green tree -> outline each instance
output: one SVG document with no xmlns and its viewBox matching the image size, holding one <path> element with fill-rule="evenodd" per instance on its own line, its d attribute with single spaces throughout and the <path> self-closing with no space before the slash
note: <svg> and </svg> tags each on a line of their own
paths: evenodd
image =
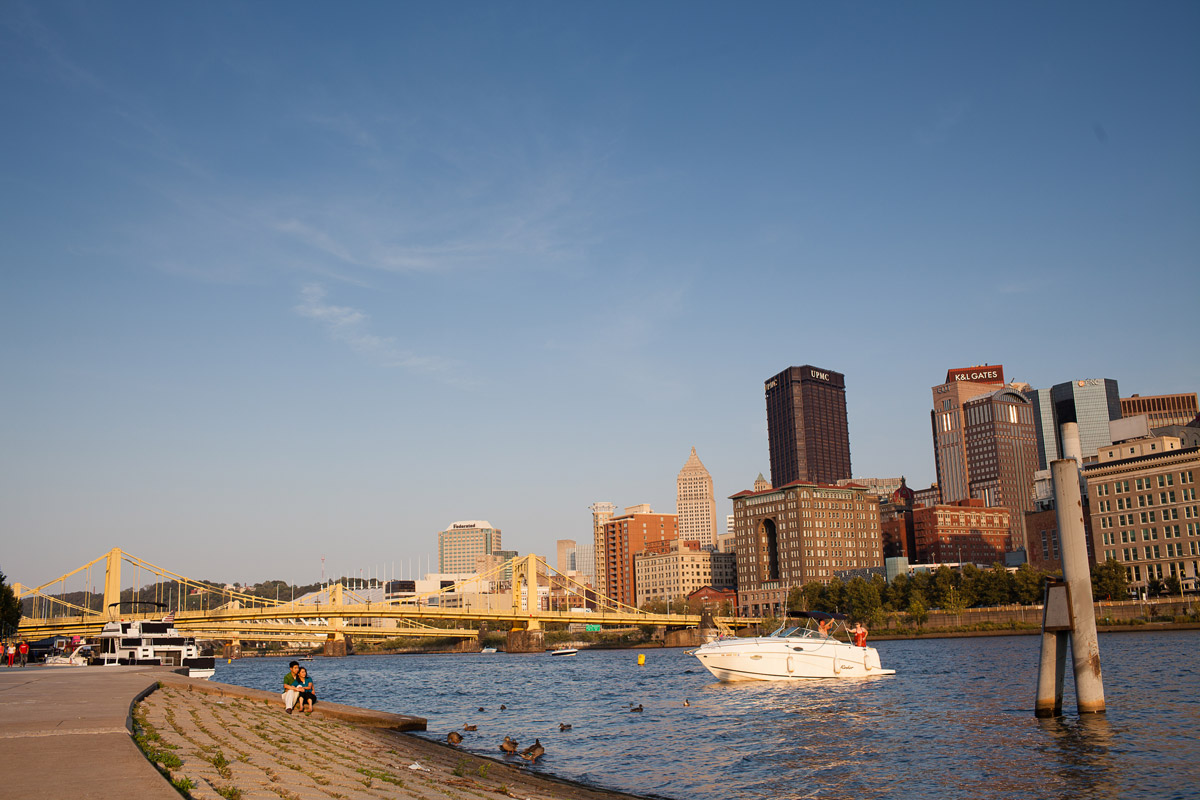
<svg viewBox="0 0 1200 800">
<path fill-rule="evenodd" d="M 865 622 L 873 626 L 882 620 L 882 606 L 877 587 L 860 576 L 855 576 L 846 586 L 845 592 L 846 604 L 845 612 L 854 620 Z"/>
<path fill-rule="evenodd" d="M 822 602 L 824 591 L 824 587 L 822 583 L 813 581 L 805 584 L 802 589 L 803 606 L 801 610 L 823 610 Z"/>
<path fill-rule="evenodd" d="M 966 563 L 961 568 L 958 586 L 962 607 L 970 607 L 980 602 L 980 597 L 983 591 L 984 575 L 974 563 Z"/>
<path fill-rule="evenodd" d="M 933 607 L 945 607 L 951 595 L 950 589 L 958 590 L 958 575 L 950 567 L 943 565 L 933 574 L 928 598 Z"/>
<path fill-rule="evenodd" d="M 907 614 L 910 620 L 919 627 L 923 626 L 929 615 L 928 609 L 920 592 L 913 592 L 907 610 Z"/>
<path fill-rule="evenodd" d="M 908 605 L 908 596 L 911 582 L 908 576 L 902 573 L 896 576 L 888 587 L 886 594 L 884 603 L 886 608 L 893 611 L 902 611 L 906 609 Z"/>
<path fill-rule="evenodd" d="M 1092 585 L 1094 598 L 1111 601 L 1118 600 L 1124 600 L 1128 598 L 1128 577 L 1126 568 L 1117 561 L 1110 558 L 1103 563 L 1094 565 L 1091 570 Z"/>
<path fill-rule="evenodd" d="M 805 605 L 805 599 L 802 587 L 796 586 L 792 586 L 789 590 L 786 602 L 786 607 L 789 612 L 798 612 L 806 610 Z"/>
<path fill-rule="evenodd" d="M 1018 568 L 1013 578 L 1013 584 L 1014 600 L 1018 603 L 1025 605 L 1037 604 L 1043 601 L 1046 574 L 1040 570 L 1035 569 L 1027 563 L 1023 563 Z"/>
<path fill-rule="evenodd" d="M 833 612 L 839 612 L 844 611 L 846 604 L 846 589 L 845 584 L 839 577 L 834 577 L 825 586 L 822 595 L 822 610 Z"/>
<path fill-rule="evenodd" d="M 1009 604 L 1012 593 L 1010 586 L 1011 582 L 1011 577 L 1006 568 L 1001 563 L 995 563 L 991 569 L 981 574 L 978 602 L 988 606 L 995 606 Z"/>
<path fill-rule="evenodd" d="M 1163 582 L 1163 594 L 1170 596 L 1176 596 L 1181 595 L 1182 589 L 1179 579 L 1174 575 L 1169 575 Z"/>
<path fill-rule="evenodd" d="M 12 587 L 7 583 L 5 575 L 0 571 L 0 629 L 6 635 L 10 635 L 16 630 L 22 616 L 19 602 Z"/>
<path fill-rule="evenodd" d="M 1150 579 L 1147 584 L 1147 595 L 1150 597 L 1158 597 L 1163 593 L 1164 585 L 1162 581 L 1156 577 Z"/>
</svg>

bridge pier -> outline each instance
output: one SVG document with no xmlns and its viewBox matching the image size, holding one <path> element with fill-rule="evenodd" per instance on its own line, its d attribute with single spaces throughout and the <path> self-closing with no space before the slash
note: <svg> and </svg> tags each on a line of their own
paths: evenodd
<svg viewBox="0 0 1200 800">
<path fill-rule="evenodd" d="M 224 644 L 222 650 L 222 658 L 231 659 L 240 658 L 242 650 L 240 640 L 234 640 Z"/>
<path fill-rule="evenodd" d="M 511 653 L 523 653 L 544 652 L 545 648 L 545 635 L 543 629 L 533 630 L 512 630 L 507 633 L 506 642 L 506 652 Z"/>
<path fill-rule="evenodd" d="M 323 646 L 323 655 L 329 657 L 342 657 L 353 654 L 353 646 L 351 637 L 339 634 L 330 634 Z"/>
</svg>

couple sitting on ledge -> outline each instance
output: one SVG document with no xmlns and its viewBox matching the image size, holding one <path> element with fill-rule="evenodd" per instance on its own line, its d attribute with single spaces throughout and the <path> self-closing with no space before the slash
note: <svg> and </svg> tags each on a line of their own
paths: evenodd
<svg viewBox="0 0 1200 800">
<path fill-rule="evenodd" d="M 298 703 L 301 709 L 306 714 L 311 715 L 313 706 L 316 701 L 315 683 L 308 675 L 306 668 L 300 666 L 297 661 L 291 661 L 289 665 L 289 671 L 284 679 L 284 690 L 282 697 L 286 713 L 291 714 Z"/>
</svg>

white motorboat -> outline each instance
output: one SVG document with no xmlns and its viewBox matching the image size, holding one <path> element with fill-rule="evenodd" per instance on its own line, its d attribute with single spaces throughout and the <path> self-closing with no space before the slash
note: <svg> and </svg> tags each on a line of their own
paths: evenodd
<svg viewBox="0 0 1200 800">
<path fill-rule="evenodd" d="M 781 680 L 811 678 L 837 678 L 866 677 L 895 674 L 895 670 L 882 668 L 876 648 L 859 647 L 830 635 L 836 626 L 844 629 L 845 615 L 813 611 L 799 613 L 806 620 L 804 626 L 787 622 L 768 636 L 719 638 L 690 652 L 719 680 L 728 682 L 747 680 Z"/>
<path fill-rule="evenodd" d="M 145 620 L 115 621 L 107 623 L 100 634 L 101 652 L 99 656 L 101 664 L 150 665 L 186 667 L 190 677 L 209 679 L 215 672 L 215 658 L 201 656 L 194 639 L 183 636 L 175 629 L 172 616 L 160 620 Z"/>
<path fill-rule="evenodd" d="M 92 645 L 84 643 L 76 647 L 71 653 L 67 654 L 60 651 L 46 656 L 43 662 L 46 666 L 89 666 L 88 656 L 92 651 Z"/>
<path fill-rule="evenodd" d="M 496 647 L 483 647 L 480 652 L 482 654 L 494 654 L 498 651 Z"/>
<path fill-rule="evenodd" d="M 578 649 L 565 647 L 549 651 L 551 656 L 576 656 L 578 652 Z"/>
</svg>

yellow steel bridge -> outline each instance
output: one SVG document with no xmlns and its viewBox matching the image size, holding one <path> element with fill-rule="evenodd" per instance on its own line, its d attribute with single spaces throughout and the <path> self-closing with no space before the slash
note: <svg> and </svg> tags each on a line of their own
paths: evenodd
<svg viewBox="0 0 1200 800">
<path fill-rule="evenodd" d="M 482 627 L 509 631 L 509 649 L 540 649 L 542 627 L 549 623 L 585 623 L 607 627 L 654 625 L 670 629 L 695 628 L 701 624 L 700 614 L 651 614 L 615 601 L 551 568 L 541 556 L 517 557 L 486 572 L 434 592 L 411 594 L 382 600 L 366 597 L 336 581 L 316 593 L 294 600 L 271 599 L 193 579 L 115 549 L 53 580 L 33 588 L 14 583 L 15 594 L 32 613 L 22 617 L 17 635 L 29 639 L 63 635 L 96 636 L 108 621 L 172 617 L 177 630 L 186 635 L 229 642 L 227 653 L 238 654 L 243 643 L 286 642 L 292 646 L 324 644 L 328 654 L 344 654 L 346 636 L 385 639 L 401 637 L 436 637 L 477 638 Z M 67 601 L 67 586 L 83 580 L 83 604 Z M 133 588 L 122 590 L 122 564 L 134 570 Z M 548 610 L 536 587 L 552 586 Z M 719 617 L 712 622 L 726 630 L 735 620 Z M 503 594 L 478 590 L 506 584 L 510 587 Z M 91 590 L 103 572 L 103 592 Z M 756 621 L 742 618 L 738 624 Z"/>
</svg>

